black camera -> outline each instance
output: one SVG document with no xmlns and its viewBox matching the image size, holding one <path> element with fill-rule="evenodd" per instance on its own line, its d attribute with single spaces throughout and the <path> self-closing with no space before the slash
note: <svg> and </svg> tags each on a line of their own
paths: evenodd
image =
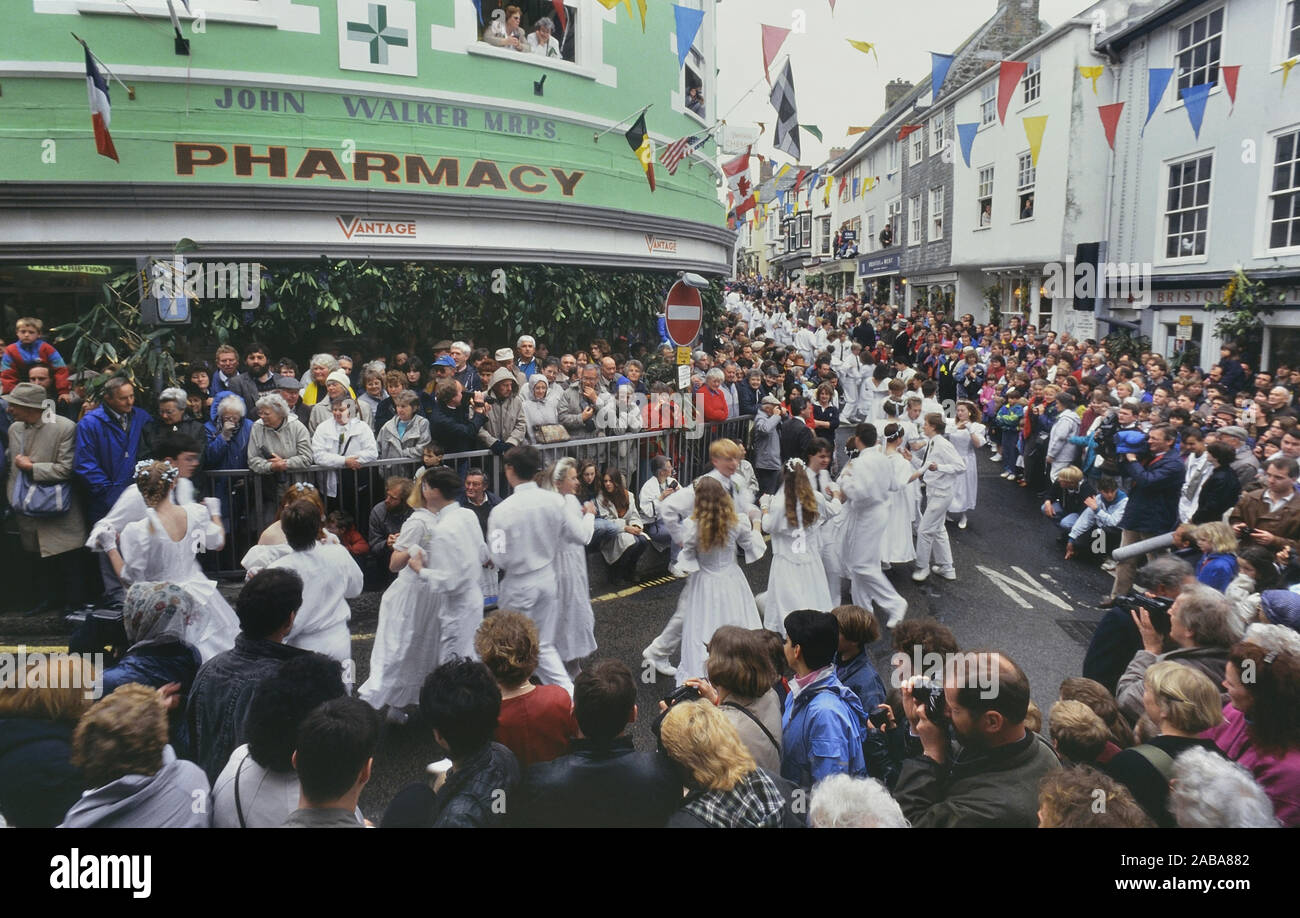
<svg viewBox="0 0 1300 918">
<path fill-rule="evenodd" d="M 702 697 L 699 691 L 696 687 L 689 685 L 683 685 L 672 692 L 663 699 L 666 706 L 670 709 L 678 703 L 684 701 L 693 701 L 698 700 Z"/>
<path fill-rule="evenodd" d="M 942 683 L 922 676 L 913 677 L 911 685 L 913 697 L 918 706 L 923 706 L 927 719 L 936 724 L 942 724 L 947 720 L 946 700 Z"/>
<path fill-rule="evenodd" d="M 870 723 L 879 730 L 884 730 L 887 726 L 889 722 L 889 711 L 879 709 L 871 712 L 868 716 Z"/>
<path fill-rule="evenodd" d="M 1129 593 L 1116 597 L 1115 602 L 1116 607 L 1131 612 L 1135 612 L 1139 609 L 1145 609 L 1153 627 L 1162 635 L 1169 635 L 1171 628 L 1170 609 L 1174 600 L 1165 597 L 1151 596 L 1131 591 Z"/>
</svg>

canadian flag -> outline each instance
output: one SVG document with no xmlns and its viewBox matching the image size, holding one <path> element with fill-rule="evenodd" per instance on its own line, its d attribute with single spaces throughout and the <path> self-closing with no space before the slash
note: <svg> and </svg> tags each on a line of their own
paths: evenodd
<svg viewBox="0 0 1300 918">
<path fill-rule="evenodd" d="M 111 115 L 111 108 L 107 83 L 97 67 L 87 46 L 85 52 L 86 76 L 90 109 L 97 153 L 110 158 L 120 163 L 109 130 Z"/>
</svg>

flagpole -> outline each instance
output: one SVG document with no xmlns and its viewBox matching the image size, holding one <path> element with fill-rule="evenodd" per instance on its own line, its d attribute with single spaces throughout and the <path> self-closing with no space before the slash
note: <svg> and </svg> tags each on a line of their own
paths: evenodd
<svg viewBox="0 0 1300 918">
<path fill-rule="evenodd" d="M 598 142 L 599 138 L 638 118 L 646 112 L 655 103 L 651 103 L 640 110 L 634 113 L 630 116 L 602 131 L 598 132 L 593 135 L 593 142 Z"/>
<path fill-rule="evenodd" d="M 115 81 L 127 92 L 129 100 L 135 100 L 135 90 L 123 83 L 89 48 L 86 42 L 70 32 L 72 36 L 86 51 L 97 64 Z"/>
</svg>

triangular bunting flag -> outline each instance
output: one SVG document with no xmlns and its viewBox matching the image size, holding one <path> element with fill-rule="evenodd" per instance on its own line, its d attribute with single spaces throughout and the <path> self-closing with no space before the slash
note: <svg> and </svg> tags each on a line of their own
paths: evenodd
<svg viewBox="0 0 1300 918">
<path fill-rule="evenodd" d="M 847 135 L 851 136 L 857 134 L 866 132 L 870 130 L 870 126 L 850 126 L 847 131 Z"/>
<path fill-rule="evenodd" d="M 771 81 L 769 69 L 771 63 L 779 52 L 780 48 L 790 33 L 789 29 L 762 24 L 762 45 L 765 76 L 770 85 Z"/>
<path fill-rule="evenodd" d="M 918 124 L 905 124 L 900 126 L 897 139 L 900 142 L 907 138 L 912 133 L 921 129 L 922 125 Z"/>
<path fill-rule="evenodd" d="M 641 164 L 652 192 L 656 189 L 653 161 L 654 159 L 653 144 L 648 134 L 645 121 L 645 114 L 643 111 L 633 126 L 626 132 L 625 137 Z"/>
<path fill-rule="evenodd" d="M 808 173 L 808 170 L 800 169 L 797 174 L 793 189 L 793 190 L 797 196 L 799 189 Z"/>
<path fill-rule="evenodd" d="M 1224 84 L 1230 100 L 1231 105 L 1235 107 L 1235 98 L 1239 73 L 1241 65 L 1230 65 L 1228 66 L 1221 66 L 1220 71 L 1223 77 Z"/>
<path fill-rule="evenodd" d="M 1027 68 L 1027 62 L 1001 61 L 999 68 L 997 106 L 1000 122 L 1004 124 L 1006 112 L 1011 98 Z"/>
<path fill-rule="evenodd" d="M 856 49 L 865 53 L 870 53 L 875 59 L 877 64 L 879 63 L 877 54 L 875 48 L 875 43 L 858 40 L 847 39 L 848 43 Z"/>
<path fill-rule="evenodd" d="M 819 142 L 823 142 L 823 133 L 817 125 L 807 125 L 801 124 L 800 128 L 815 136 Z"/>
<path fill-rule="evenodd" d="M 692 45 L 699 31 L 705 15 L 703 11 L 674 4 L 673 8 L 675 16 L 677 48 L 679 56 L 679 70 L 683 67 Z"/>
<path fill-rule="evenodd" d="M 837 193 L 838 195 L 843 196 L 848 183 L 848 176 L 847 173 L 842 176 Z"/>
<path fill-rule="evenodd" d="M 932 100 L 937 99 L 950 67 L 954 59 L 954 55 L 931 52 L 932 66 L 931 80 L 932 84 Z"/>
<path fill-rule="evenodd" d="M 966 166 L 969 168 L 971 164 L 971 154 L 973 143 L 980 125 L 978 121 L 969 123 L 961 123 L 956 125 L 959 141 Z"/>
<path fill-rule="evenodd" d="M 1022 119 L 1025 131 L 1029 142 L 1031 159 L 1031 164 L 1036 168 L 1048 116 L 1040 116 L 1026 117 Z"/>
<path fill-rule="evenodd" d="M 800 159 L 800 144 L 794 88 L 790 61 L 787 56 L 784 67 L 773 88 L 770 101 L 779 116 L 774 131 L 774 147 L 787 153 L 796 161 Z"/>
<path fill-rule="evenodd" d="M 824 206 L 829 208 L 833 182 L 827 179 L 824 186 Z"/>
<path fill-rule="evenodd" d="M 852 180 L 851 194 L 851 198 L 855 200 L 858 199 L 860 187 L 860 179 L 856 178 Z"/>
<path fill-rule="evenodd" d="M 1173 72 L 1173 68 L 1148 68 L 1148 112 L 1142 131 L 1149 122 L 1154 114 L 1159 102 L 1163 95 Z"/>
<path fill-rule="evenodd" d="M 1184 102 L 1184 106 L 1194 131 L 1194 135 L 1199 139 L 1199 131 L 1202 125 L 1206 102 L 1209 93 L 1217 83 L 1211 82 L 1185 88 L 1180 90 L 1180 96 Z"/>
<path fill-rule="evenodd" d="M 644 33 L 646 29 L 647 0 L 637 0 L 643 32 Z"/>
<path fill-rule="evenodd" d="M 1291 70 L 1298 62 L 1300 62 L 1300 58 L 1291 58 L 1281 63 L 1283 74 L 1282 86 L 1284 90 Z"/>
<path fill-rule="evenodd" d="M 1125 104 L 1123 101 L 1099 106 L 1098 110 L 1109 146 L 1113 152 L 1117 124 Z"/>
<path fill-rule="evenodd" d="M 1083 78 L 1091 80 L 1093 94 L 1098 95 L 1097 83 L 1104 71 L 1104 67 L 1100 65 L 1094 66 L 1080 66 L 1078 69 Z"/>
<path fill-rule="evenodd" d="M 832 13 L 834 13 L 836 0 L 829 0 L 830 6 Z"/>
</svg>

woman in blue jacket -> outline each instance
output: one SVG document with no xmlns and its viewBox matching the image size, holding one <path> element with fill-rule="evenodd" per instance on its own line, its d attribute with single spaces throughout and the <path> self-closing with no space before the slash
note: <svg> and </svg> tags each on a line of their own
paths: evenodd
<svg viewBox="0 0 1300 918">
<path fill-rule="evenodd" d="M 1235 554 L 1238 543 L 1237 537 L 1229 525 L 1223 522 L 1212 522 L 1199 525 L 1192 533 L 1203 556 L 1196 568 L 1196 580 L 1223 593 L 1239 571 Z"/>
</svg>

